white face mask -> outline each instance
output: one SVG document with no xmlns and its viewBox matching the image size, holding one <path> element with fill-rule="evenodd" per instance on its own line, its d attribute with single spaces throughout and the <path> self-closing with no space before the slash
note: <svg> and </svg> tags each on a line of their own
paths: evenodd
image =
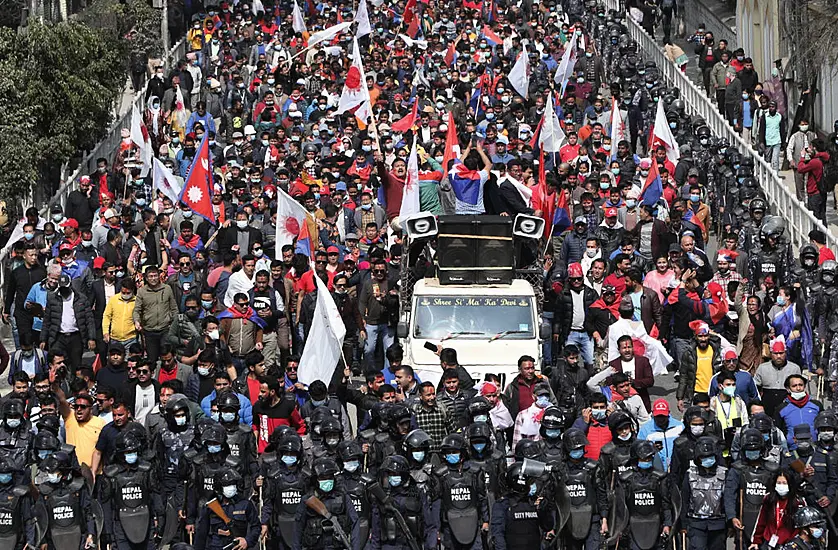
<svg viewBox="0 0 838 550">
<path fill-rule="evenodd" d="M 208 335 L 211 340 L 218 340 L 219 338 L 219 330 L 215 329 L 208 332 Z"/>
<path fill-rule="evenodd" d="M 248 222 L 245 220 L 238 220 L 237 219 L 236 224 L 239 229 L 244 229 L 248 226 Z"/>
<path fill-rule="evenodd" d="M 223 493 L 226 498 L 230 498 L 234 497 L 237 493 L 237 487 L 234 485 L 230 485 L 232 486 L 227 486 L 223 487 Z"/>
<path fill-rule="evenodd" d="M 775 489 L 778 495 L 782 497 L 786 496 L 789 492 L 789 488 L 788 484 L 779 484 L 779 483 L 775 485 Z"/>
</svg>

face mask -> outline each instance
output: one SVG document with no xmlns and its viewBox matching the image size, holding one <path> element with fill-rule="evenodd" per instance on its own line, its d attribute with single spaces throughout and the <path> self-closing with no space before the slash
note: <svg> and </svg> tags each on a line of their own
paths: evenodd
<svg viewBox="0 0 838 550">
<path fill-rule="evenodd" d="M 805 132 L 808 131 L 809 127 L 808 125 L 800 125 L 799 127 L 801 132 Z"/>
<path fill-rule="evenodd" d="M 47 479 L 48 483 L 55 484 L 59 482 L 61 478 L 61 474 L 57 472 L 52 472 L 47 474 Z"/>
<path fill-rule="evenodd" d="M 413 451 L 412 454 L 413 459 L 417 462 L 422 462 L 427 454 L 423 451 Z"/>
<path fill-rule="evenodd" d="M 334 487 L 334 480 L 319 480 L 318 485 L 320 490 L 327 493 L 332 491 Z"/>
<path fill-rule="evenodd" d="M 733 397 L 735 394 L 736 390 L 736 386 L 726 386 L 724 387 L 723 387 L 722 391 L 725 395 L 729 397 Z"/>
<path fill-rule="evenodd" d="M 34 238 L 34 233 L 25 233 L 24 236 L 27 239 L 25 240 L 30 240 Z"/>
<path fill-rule="evenodd" d="M 550 402 L 549 397 L 545 396 L 538 396 L 536 399 L 536 405 L 540 408 L 547 408 L 550 404 Z"/>
<path fill-rule="evenodd" d="M 692 435 L 696 436 L 697 437 L 703 435 L 705 431 L 705 426 L 703 425 L 695 425 L 690 427 L 690 428 Z"/>
<path fill-rule="evenodd" d="M 40 460 L 43 460 L 49 457 L 52 453 L 51 451 L 47 450 L 39 450 L 38 452 L 38 456 Z"/>
<path fill-rule="evenodd" d="M 748 98 L 748 94 L 744 93 L 742 95 L 742 99 L 745 100 L 749 99 Z"/>
<path fill-rule="evenodd" d="M 208 445 L 207 447 L 207 451 L 211 454 L 216 454 L 221 452 L 222 446 L 220 445 Z"/>
<path fill-rule="evenodd" d="M 824 532 L 822 528 L 818 528 L 816 527 L 811 529 L 811 534 L 814 539 L 820 539 L 823 535 Z"/>
<path fill-rule="evenodd" d="M 598 420 L 602 420 L 606 418 L 607 412 L 606 410 L 602 409 L 594 409 L 591 411 L 593 417 Z"/>
<path fill-rule="evenodd" d="M 673 122 L 670 122 L 669 125 L 670 129 L 676 129 L 677 127 L 677 123 Z"/>
<path fill-rule="evenodd" d="M 185 210 L 187 211 L 182 211 L 182 214 L 184 218 L 188 219 L 192 217 L 193 215 L 193 211 L 191 210 Z"/>
<path fill-rule="evenodd" d="M 557 429 L 549 429 L 545 430 L 545 436 L 549 439 L 558 439 L 561 435 L 561 430 Z"/>
<path fill-rule="evenodd" d="M 324 399 L 322 400 L 312 400 L 312 405 L 317 406 L 321 406 L 325 404 L 326 402 L 326 400 Z"/>
<path fill-rule="evenodd" d="M 0 484 L 4 485 L 9 484 L 12 480 L 12 474 L 10 473 L 4 473 L 0 474 Z"/>
<path fill-rule="evenodd" d="M 776 484 L 775 486 L 775 490 L 779 496 L 783 497 L 789 494 L 789 486 L 786 484 Z"/>
<path fill-rule="evenodd" d="M 760 458 L 761 452 L 758 450 L 746 450 L 745 452 L 745 456 L 747 460 L 754 461 L 758 460 Z"/>
<path fill-rule="evenodd" d="M 536 483 L 532 483 L 529 488 L 528 495 L 529 496 L 533 496 L 536 494 L 537 490 L 537 485 Z"/>
<path fill-rule="evenodd" d="M 326 445 L 330 447 L 334 447 L 338 444 L 340 440 L 337 438 L 327 438 L 325 441 Z"/>
<path fill-rule="evenodd" d="M 234 484 L 230 486 L 226 486 L 222 488 L 223 493 L 224 497 L 228 498 L 233 498 L 237 493 L 237 488 Z"/>
<path fill-rule="evenodd" d="M 460 461 L 460 457 L 459 453 L 453 453 L 445 455 L 445 459 L 448 463 L 453 465 L 458 463 Z"/>
<path fill-rule="evenodd" d="M 232 412 L 225 412 L 221 413 L 221 420 L 228 423 L 232 422 L 236 420 L 236 413 Z"/>
<path fill-rule="evenodd" d="M 199 375 L 203 377 L 205 377 L 209 375 L 209 369 L 205 367 L 198 367 L 197 370 Z"/>
<path fill-rule="evenodd" d="M 597 249 L 586 249 L 586 255 L 590 258 L 594 258 L 596 255 L 598 251 Z M 599 411 L 591 411 L 595 413 Z M 604 411 L 600 411 L 603 413 L 603 417 L 604 415 Z"/>
<path fill-rule="evenodd" d="M 400 476 L 388 476 L 388 482 L 391 487 L 397 487 L 401 485 L 402 483 L 402 477 Z"/>
<path fill-rule="evenodd" d="M 179 417 L 174 417 L 175 423 L 178 426 L 184 426 L 186 423 L 186 417 L 184 416 L 177 416 Z"/>
<path fill-rule="evenodd" d="M 53 221 L 58 222 L 59 222 L 63 219 L 63 215 L 61 214 L 53 214 L 52 217 Z"/>
<path fill-rule="evenodd" d="M 604 191 L 609 189 L 610 188 L 610 184 L 608 183 L 600 183 L 600 189 Z M 619 173 L 619 169 L 614 169 L 612 172 L 615 170 L 616 170 L 617 175 Z"/>
<path fill-rule="evenodd" d="M 829 432 L 823 431 L 818 433 L 818 440 L 821 442 L 828 443 L 832 443 L 834 440 L 834 432 Z"/>
<path fill-rule="evenodd" d="M 708 457 L 705 457 L 701 459 L 701 466 L 705 468 L 709 468 L 713 467 L 716 463 L 716 458 L 712 456 Z"/>
<path fill-rule="evenodd" d="M 638 461 L 638 467 L 641 469 L 646 470 L 651 469 L 653 465 L 653 461 Z"/>
<path fill-rule="evenodd" d="M 281 461 L 287 466 L 291 466 L 297 463 L 297 457 L 292 455 L 284 455 L 281 457 Z"/>
<path fill-rule="evenodd" d="M 634 208 L 636 205 L 636 200 L 632 199 L 630 199 L 626 201 L 626 207 L 630 209 Z"/>
<path fill-rule="evenodd" d="M 582 458 L 584 455 L 585 450 L 583 449 L 574 449 L 569 452 L 570 459 L 571 458 L 577 460 Z"/>
<path fill-rule="evenodd" d="M 134 464 L 137 462 L 138 458 L 138 453 L 133 452 L 135 453 L 126 453 L 125 456 L 125 462 L 128 464 Z"/>
<path fill-rule="evenodd" d="M 781 295 L 778 295 L 776 299 L 776 304 L 780 306 L 785 306 L 786 304 L 786 300 L 785 296 Z"/>
<path fill-rule="evenodd" d="M 354 460 L 352 461 L 348 461 L 344 463 L 344 469 L 348 472 L 353 473 L 358 470 L 360 466 L 360 462 L 358 460 Z"/>
<path fill-rule="evenodd" d="M 248 226 L 248 222 L 245 220 L 237 220 L 236 223 L 238 229 L 244 229 Z"/>
<path fill-rule="evenodd" d="M 372 209 L 372 204 L 364 204 L 360 206 L 362 209 L 368 211 Z"/>
<path fill-rule="evenodd" d="M 618 168 L 612 168 L 611 171 L 611 173 L 615 175 L 619 175 L 620 173 L 620 169 Z M 601 189 L 602 187 L 604 189 L 608 187 L 603 187 L 603 184 L 601 184 Z M 609 149 L 611 148 L 607 149 L 605 150 L 611 150 Z M 607 147 L 609 146 L 604 146 Z"/>
<path fill-rule="evenodd" d="M 698 203 L 700 199 L 700 197 L 699 195 L 691 194 L 689 198 L 690 198 L 690 201 L 694 203 Z"/>
<path fill-rule="evenodd" d="M 21 423 L 21 419 L 17 418 L 9 418 L 11 419 L 7 419 L 7 426 L 10 428 L 14 429 L 19 427 Z"/>
<path fill-rule="evenodd" d="M 799 400 L 803 399 L 806 395 L 806 393 L 804 392 L 791 392 L 790 394 L 791 398 L 795 400 Z"/>
<path fill-rule="evenodd" d="M 620 435 L 618 435 L 618 439 L 622 441 L 628 441 L 631 437 L 632 435 L 630 431 L 628 434 Z"/>
<path fill-rule="evenodd" d="M 476 415 L 473 420 L 475 421 L 473 422 L 488 422 L 488 415 Z"/>
</svg>

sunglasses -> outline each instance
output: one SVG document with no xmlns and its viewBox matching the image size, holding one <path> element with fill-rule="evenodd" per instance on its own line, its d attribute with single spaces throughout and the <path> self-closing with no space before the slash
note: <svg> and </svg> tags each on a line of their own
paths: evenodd
<svg viewBox="0 0 838 550">
<path fill-rule="evenodd" d="M 374 270 L 373 273 L 376 274 L 386 274 L 386 271 L 384 270 Z"/>
<path fill-rule="evenodd" d="M 316 260 L 315 263 L 316 265 L 320 265 L 325 264 L 328 262 L 325 260 Z"/>
<path fill-rule="evenodd" d="M 76 410 L 85 410 L 91 408 L 91 405 L 77 404 L 76 404 L 72 407 Z"/>
<path fill-rule="evenodd" d="M 146 369 L 142 369 L 137 371 L 138 374 L 145 375 L 150 374 L 150 370 Z"/>
<path fill-rule="evenodd" d="M 335 288 L 345 288 L 346 286 L 346 284 L 334 284 Z"/>
<path fill-rule="evenodd" d="M 298 367 L 292 367 L 288 366 L 290 367 L 286 367 L 286 371 L 297 371 L 298 369 Z"/>
<path fill-rule="evenodd" d="M 244 307 L 248 307 L 249 304 L 245 302 L 246 303 L 236 303 L 237 306 Z"/>
<path fill-rule="evenodd" d="M 191 264 L 191 262 L 180 262 L 179 264 L 181 267 L 186 266 L 190 266 Z"/>
</svg>

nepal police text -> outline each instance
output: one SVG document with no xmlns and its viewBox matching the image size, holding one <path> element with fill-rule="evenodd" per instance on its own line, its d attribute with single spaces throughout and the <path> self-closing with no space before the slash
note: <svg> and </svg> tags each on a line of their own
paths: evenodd
<svg viewBox="0 0 838 550">
<path fill-rule="evenodd" d="M 451 499 L 454 501 L 464 501 L 471 500 L 471 495 L 470 488 L 466 487 L 461 487 L 457 488 L 453 488 L 451 491 Z"/>
<path fill-rule="evenodd" d="M 634 494 L 634 502 L 635 506 L 652 506 L 656 504 L 656 501 L 654 493 L 648 492 L 639 492 Z"/>
</svg>

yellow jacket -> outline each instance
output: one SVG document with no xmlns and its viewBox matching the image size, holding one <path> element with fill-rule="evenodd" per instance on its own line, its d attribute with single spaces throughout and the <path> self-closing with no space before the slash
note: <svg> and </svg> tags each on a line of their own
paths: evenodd
<svg viewBox="0 0 838 550">
<path fill-rule="evenodd" d="M 111 339 L 115 339 L 121 341 L 132 339 L 137 336 L 133 319 L 133 314 L 137 297 L 133 297 L 128 301 L 123 300 L 119 292 L 108 300 L 104 313 L 102 327 L 104 335 L 109 335 Z"/>
</svg>

